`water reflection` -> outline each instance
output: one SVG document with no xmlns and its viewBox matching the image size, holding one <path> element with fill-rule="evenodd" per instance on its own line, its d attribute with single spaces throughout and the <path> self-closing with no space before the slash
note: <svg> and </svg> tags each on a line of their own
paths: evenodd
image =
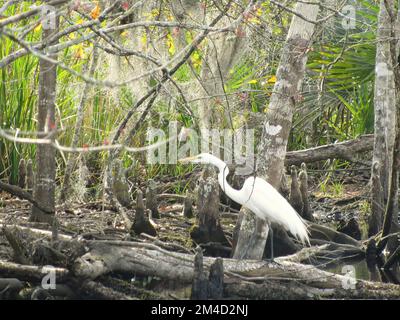
<svg viewBox="0 0 400 320">
<path fill-rule="evenodd" d="M 332 265 L 322 269 L 336 274 L 345 275 L 344 269 L 346 270 L 345 266 L 350 266 L 354 267 L 355 273 L 355 278 L 359 280 L 364 280 L 378 282 L 386 282 L 399 283 L 400 275 L 399 269 L 400 268 L 396 267 L 390 270 L 383 270 L 383 268 L 379 268 L 378 265 L 368 265 L 365 259 L 359 259 L 357 260 L 349 261 L 338 264 Z"/>
</svg>

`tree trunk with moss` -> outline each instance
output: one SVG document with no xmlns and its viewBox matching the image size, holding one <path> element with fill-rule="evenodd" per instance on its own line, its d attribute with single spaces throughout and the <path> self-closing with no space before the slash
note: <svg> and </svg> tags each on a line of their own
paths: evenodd
<svg viewBox="0 0 400 320">
<path fill-rule="evenodd" d="M 378 39 L 376 65 L 375 96 L 375 119 L 380 121 L 376 125 L 375 130 L 374 161 L 378 161 L 381 166 L 381 180 L 384 188 L 383 192 L 386 203 L 386 209 L 383 222 L 381 238 L 377 245 L 377 252 L 378 254 L 386 248 L 391 254 L 394 253 L 399 245 L 398 236 L 387 237 L 392 233 L 396 233 L 399 229 L 397 218 L 398 210 L 398 176 L 400 165 L 400 116 L 399 112 L 400 94 L 400 68 L 398 63 L 399 49 L 399 42 L 397 36 L 399 28 L 399 21 L 400 17 L 397 13 L 395 7 L 395 2 L 392 0 L 382 0 L 380 6 L 380 11 L 378 25 Z"/>
<path fill-rule="evenodd" d="M 394 64 L 392 53 L 392 41 L 391 36 L 393 27 L 390 15 L 394 13 L 394 4 L 392 0 L 386 2 L 383 0 L 380 3 L 380 9 L 378 22 L 376 58 L 375 79 L 374 108 L 374 127 L 375 131 L 374 136 L 373 163 L 372 172 L 371 195 L 371 215 L 369 218 L 369 235 L 377 233 L 381 229 L 383 216 L 387 202 L 390 201 L 389 189 L 396 186 L 390 186 L 390 182 L 392 174 L 396 175 L 392 166 L 393 162 L 393 156 L 396 118 L 396 97 L 395 76 L 393 68 Z M 385 231 L 389 232 L 390 226 L 390 222 L 386 226 Z M 396 189 L 393 194 L 397 193 Z M 375 179 L 379 176 L 379 180 Z"/>
<path fill-rule="evenodd" d="M 292 124 L 292 119 L 296 103 L 301 100 L 301 88 L 306 66 L 308 49 L 310 48 L 315 28 L 315 24 L 308 21 L 316 21 L 319 11 L 318 1 L 314 0 L 306 3 L 298 2 L 294 10 L 300 15 L 294 15 L 291 23 L 279 66 L 276 74 L 277 79 L 265 118 L 261 140 L 258 147 L 256 169 L 257 175 L 264 178 L 275 188 L 279 189 L 284 167 L 284 162 L 287 144 Z M 242 210 L 243 217 L 235 250 L 234 257 L 239 258 L 258 259 L 262 258 L 269 230 L 266 221 L 259 220 L 248 210 Z M 302 17 L 306 17 L 306 22 Z"/>
</svg>

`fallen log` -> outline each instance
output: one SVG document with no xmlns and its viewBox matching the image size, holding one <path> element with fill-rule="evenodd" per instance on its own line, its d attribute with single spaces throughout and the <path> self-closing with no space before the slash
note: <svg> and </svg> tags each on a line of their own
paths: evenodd
<svg viewBox="0 0 400 320">
<path fill-rule="evenodd" d="M 325 145 L 303 150 L 293 151 L 287 152 L 285 162 L 286 165 L 299 165 L 304 162 L 304 163 L 308 163 L 335 158 L 335 159 L 339 159 L 338 158 L 350 161 L 354 161 L 354 154 L 372 150 L 373 148 L 374 135 L 370 134 L 366 135 L 362 135 L 355 139 L 333 144 Z"/>
<path fill-rule="evenodd" d="M 6 261 L 0 260 L 0 278 L 16 278 L 22 281 L 31 281 L 40 282 L 46 274 L 48 274 L 49 269 L 47 268 L 37 266 L 25 265 L 18 264 Z M 62 268 L 52 268 L 52 270 L 55 274 L 58 283 L 64 282 L 69 276 L 69 270 Z"/>
<path fill-rule="evenodd" d="M 381 298 L 400 299 L 400 286 L 386 283 L 378 283 L 361 280 L 356 280 L 353 288 L 347 289 L 348 277 L 320 270 L 313 266 L 301 264 L 289 261 L 283 257 L 275 259 L 276 263 L 264 261 L 223 259 L 225 279 L 224 283 L 224 295 L 235 296 L 243 298 L 300 298 L 304 299 L 317 298 Z M 89 279 L 95 279 L 100 276 L 110 273 L 136 274 L 152 276 L 188 283 L 192 282 L 194 275 L 194 256 L 189 254 L 169 252 L 154 245 L 130 242 L 112 241 L 87 241 L 85 244 L 89 251 L 75 261 L 72 272 L 77 276 Z M 204 257 L 204 269 L 208 276 L 211 264 L 215 262 L 215 258 Z M 270 291 L 272 287 L 282 294 L 277 296 Z"/>
</svg>

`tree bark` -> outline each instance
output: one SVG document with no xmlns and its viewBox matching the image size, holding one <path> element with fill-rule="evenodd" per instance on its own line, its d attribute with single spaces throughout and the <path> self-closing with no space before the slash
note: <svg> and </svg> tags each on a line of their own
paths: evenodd
<svg viewBox="0 0 400 320">
<path fill-rule="evenodd" d="M 385 143 L 385 155 L 384 159 L 377 158 L 382 169 L 380 173 L 383 186 L 384 199 L 387 200 L 382 232 L 382 240 L 378 242 L 377 248 L 378 255 L 388 244 L 388 250 L 393 253 L 399 244 L 396 237 L 387 237 L 393 229 L 398 229 L 398 222 L 395 216 L 395 212 L 398 212 L 398 174 L 400 166 L 400 116 L 399 112 L 400 96 L 400 70 L 398 62 L 398 43 L 396 29 L 398 25 L 396 21 L 395 5 L 393 0 L 381 0 L 380 13 L 378 24 L 377 69 L 376 67 L 375 96 L 379 96 L 375 100 L 375 118 L 380 117 L 380 127 L 375 126 L 375 130 L 384 129 L 384 136 L 386 140 L 382 142 L 383 138 L 381 133 L 379 143 Z M 382 147 L 375 143 L 374 151 L 378 153 Z M 386 165 L 387 170 L 384 170 Z"/>
<path fill-rule="evenodd" d="M 37 222 L 47 222 L 52 223 L 54 218 L 55 206 L 55 187 L 56 167 L 55 156 L 56 150 L 52 145 L 45 144 L 36 146 L 36 180 L 33 193 L 34 199 L 46 210 L 44 211 L 33 205 L 30 219 Z M 57 66 L 52 63 L 45 60 L 41 59 L 39 63 L 40 68 L 39 79 L 39 92 L 38 119 L 37 131 L 42 132 L 47 132 L 52 139 L 55 139 L 56 130 L 55 111 L 56 90 L 57 76 Z M 58 31 L 59 20 L 56 17 L 56 26 L 54 30 L 50 29 L 43 30 L 43 40 L 45 41 Z M 57 54 L 53 54 L 48 56 L 53 59 L 57 59 Z"/>
<path fill-rule="evenodd" d="M 372 182 L 371 199 L 371 212 L 368 218 L 368 236 L 370 237 L 376 235 L 381 229 L 385 210 L 381 180 L 379 174 L 380 170 L 379 169 L 379 163 L 375 162 L 372 167 L 371 182 Z"/>
<path fill-rule="evenodd" d="M 258 148 L 257 169 L 257 175 L 267 179 L 270 184 L 277 189 L 279 188 L 284 167 L 284 162 L 289 135 L 292 123 L 292 119 L 296 101 L 301 99 L 301 88 L 307 60 L 307 50 L 311 45 L 315 24 L 306 21 L 294 14 L 290 27 L 277 73 L 277 79 L 267 112 L 263 128 L 262 137 Z M 257 221 L 257 230 L 254 221 L 254 214 L 248 211 L 243 218 L 234 257 L 241 257 L 251 259 L 262 259 L 268 233 L 268 227 L 264 221 Z M 311 21 L 316 21 L 319 11 L 318 0 L 305 3 L 298 2 L 295 9 L 297 13 Z"/>
<path fill-rule="evenodd" d="M 388 194 L 389 182 L 391 174 L 391 167 L 395 133 L 395 123 L 396 117 L 395 104 L 396 98 L 394 76 L 391 52 L 391 34 L 392 28 L 390 15 L 387 10 L 389 7 L 394 13 L 394 7 L 393 0 L 380 0 L 380 10 L 378 22 L 376 60 L 375 83 L 374 106 L 375 110 L 374 139 L 373 163 L 379 162 L 379 174 L 381 181 L 383 193 L 383 197 L 386 201 Z M 372 184 L 372 194 L 376 194 L 382 192 Z"/>
<path fill-rule="evenodd" d="M 197 203 L 197 211 L 198 225 L 193 226 L 190 232 L 191 237 L 197 244 L 218 243 L 225 245 L 230 245 L 226 238 L 220 223 L 219 200 L 219 186 L 215 171 L 211 166 L 207 166 L 203 171 L 199 181 Z M 205 253 L 212 255 L 220 255 L 219 250 L 212 248 L 207 248 Z"/>
</svg>

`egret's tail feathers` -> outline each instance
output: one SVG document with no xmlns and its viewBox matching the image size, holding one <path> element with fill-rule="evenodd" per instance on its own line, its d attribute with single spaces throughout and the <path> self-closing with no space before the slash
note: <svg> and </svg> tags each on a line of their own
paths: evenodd
<svg viewBox="0 0 400 320">
<path fill-rule="evenodd" d="M 306 224 L 301 221 L 301 223 L 298 223 L 290 229 L 291 232 L 298 240 L 302 242 L 303 246 L 304 245 L 312 246 L 310 244 L 309 235 L 309 231 Z"/>
</svg>

